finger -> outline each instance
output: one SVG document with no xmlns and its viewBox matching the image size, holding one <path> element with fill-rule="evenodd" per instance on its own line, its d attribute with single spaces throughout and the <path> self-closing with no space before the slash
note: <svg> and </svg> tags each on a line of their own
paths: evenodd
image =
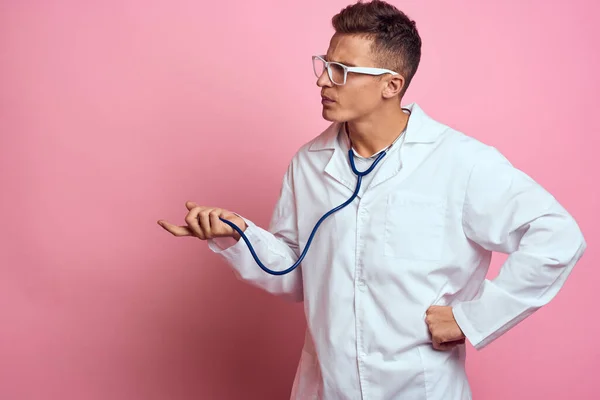
<svg viewBox="0 0 600 400">
<path fill-rule="evenodd" d="M 437 346 L 437 350 L 444 351 L 449 351 L 460 345 L 459 341 L 455 341 L 457 342 L 450 342 L 442 343 Z"/>
<path fill-rule="evenodd" d="M 203 209 L 205 210 L 200 211 L 198 215 L 198 221 L 201 229 L 206 239 L 210 239 L 214 237 L 214 234 L 211 226 L 209 214 L 209 210 Z"/>
<path fill-rule="evenodd" d="M 465 339 L 459 339 L 457 340 L 448 341 L 444 342 L 439 342 L 438 340 L 438 344 L 437 346 L 439 350 L 444 351 L 448 351 L 456 347 L 465 343 Z"/>
<path fill-rule="evenodd" d="M 225 236 L 233 234 L 231 227 L 221 221 L 220 218 L 224 213 L 218 209 L 214 209 L 209 212 L 209 222 L 211 227 L 211 231 L 213 235 L 218 236 Z"/>
<path fill-rule="evenodd" d="M 434 346 L 434 349 L 438 351 L 447 351 L 451 349 L 452 347 L 448 345 L 444 344 L 438 344 Z"/>
<path fill-rule="evenodd" d="M 461 339 L 455 340 L 444 342 L 441 344 L 448 344 L 457 345 L 464 344 L 466 342 L 465 338 Z"/>
<path fill-rule="evenodd" d="M 231 221 L 231 219 L 236 217 L 237 216 L 233 213 L 223 209 L 219 210 L 218 211 L 217 216 L 220 218 Z"/>
<path fill-rule="evenodd" d="M 200 206 L 196 203 L 191 201 L 187 201 L 186 204 L 186 208 L 190 211 L 194 208 L 198 207 Z"/>
<path fill-rule="evenodd" d="M 196 207 L 189 211 L 189 212 L 186 216 L 185 220 L 189 228 L 195 236 L 204 241 L 206 238 L 205 234 L 200 225 L 199 226 L 198 215 L 202 210 L 200 207 Z"/>
<path fill-rule="evenodd" d="M 185 226 L 177 226 L 161 220 L 162 221 L 158 221 L 158 224 L 166 230 L 172 234 L 177 237 L 192 236 L 193 236 L 193 233 Z"/>
<path fill-rule="evenodd" d="M 450 342 L 443 342 L 438 339 L 433 339 L 432 341 L 432 345 L 435 350 L 442 351 L 446 351 L 450 350 L 455 347 L 458 343 Z"/>
<path fill-rule="evenodd" d="M 432 305 L 427 309 L 426 314 L 430 314 L 435 312 L 436 311 L 440 308 L 442 308 L 442 306 Z"/>
</svg>

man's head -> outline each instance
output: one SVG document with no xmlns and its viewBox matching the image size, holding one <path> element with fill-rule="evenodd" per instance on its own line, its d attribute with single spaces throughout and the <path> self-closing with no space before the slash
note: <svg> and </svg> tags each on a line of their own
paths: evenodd
<svg viewBox="0 0 600 400">
<path fill-rule="evenodd" d="M 410 20 L 406 15 L 395 7 L 383 1 L 375 0 L 368 2 L 359 2 L 345 8 L 331 19 L 335 31 L 324 59 L 330 62 L 338 62 L 349 67 L 368 67 L 389 70 L 398 73 L 394 74 L 385 71 L 369 70 L 363 71 L 373 74 L 366 74 L 349 71 L 344 74 L 344 68 L 334 64 L 330 65 L 331 78 L 319 57 L 314 59 L 315 72 L 319 77 L 316 85 L 322 88 L 322 96 L 334 101 L 323 100 L 323 117 L 330 121 L 352 121 L 367 116 L 384 105 L 391 104 L 398 106 L 419 65 L 421 53 L 421 40 L 414 21 Z"/>
</svg>

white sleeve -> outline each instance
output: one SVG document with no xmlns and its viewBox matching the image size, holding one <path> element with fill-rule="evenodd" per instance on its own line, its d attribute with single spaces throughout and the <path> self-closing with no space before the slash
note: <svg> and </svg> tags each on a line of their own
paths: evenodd
<svg viewBox="0 0 600 400">
<path fill-rule="evenodd" d="M 466 236 L 484 249 L 509 254 L 496 279 L 485 280 L 476 298 L 453 306 L 455 319 L 472 345 L 477 349 L 483 348 L 553 299 L 565 282 L 577 261 L 582 257 L 586 247 L 586 243 L 578 225 L 574 219 L 558 202 L 554 197 L 527 175 L 510 164 L 496 149 L 491 148 L 473 167 L 467 186 L 463 214 L 463 226 Z"/>
<path fill-rule="evenodd" d="M 268 230 L 261 228 L 242 216 L 247 225 L 247 229 L 244 232 L 262 263 L 271 270 L 279 271 L 289 268 L 299 259 L 296 205 L 291 186 L 288 182 L 289 169 L 284 179 L 279 198 L 275 207 Z M 241 238 L 236 242 L 233 238 L 208 239 L 208 245 L 211 250 L 223 257 L 234 270 L 238 278 L 277 296 L 281 296 L 291 301 L 303 301 L 303 289 L 301 265 L 286 275 L 272 275 L 262 270 L 254 259 L 245 241 Z"/>
</svg>

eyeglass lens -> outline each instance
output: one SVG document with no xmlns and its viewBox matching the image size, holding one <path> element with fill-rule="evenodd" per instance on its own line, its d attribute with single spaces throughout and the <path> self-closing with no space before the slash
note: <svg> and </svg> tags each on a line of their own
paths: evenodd
<svg viewBox="0 0 600 400">
<path fill-rule="evenodd" d="M 341 65 L 333 63 L 329 63 L 329 77 L 332 81 L 334 83 L 339 85 L 344 84 L 344 69 Z M 323 73 L 325 68 L 325 63 L 321 60 L 317 58 L 313 58 L 313 66 L 316 77 L 320 77 Z"/>
</svg>

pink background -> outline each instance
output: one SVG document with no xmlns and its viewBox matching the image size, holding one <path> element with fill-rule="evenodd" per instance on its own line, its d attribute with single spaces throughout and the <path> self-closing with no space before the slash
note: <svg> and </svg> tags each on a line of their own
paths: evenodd
<svg viewBox="0 0 600 400">
<path fill-rule="evenodd" d="M 281 176 L 294 151 L 326 127 L 309 56 L 326 51 L 331 32 L 329 20 L 347 1 L 122 1 L 0 1 L 0 218 L 0 398 L 4 400 L 284 399 L 288 396 L 302 342 L 304 323 L 301 304 L 290 305 L 237 281 L 226 265 L 199 240 L 173 238 L 156 224 L 158 218 L 183 223 L 185 200 L 229 208 L 266 227 L 278 193 Z M 394 1 L 417 22 L 424 42 L 422 64 L 404 102 L 417 101 L 432 116 L 494 146 L 553 193 L 579 221 L 588 242 L 588 251 L 555 301 L 480 353 L 469 348 L 468 369 L 476 399 L 598 399 L 600 388 L 600 326 L 597 315 L 599 190 L 597 174 L 600 168 L 598 118 L 600 83 L 598 4 L 591 1 L 434 1 Z M 493 277 L 504 256 L 494 258 Z"/>
</svg>

